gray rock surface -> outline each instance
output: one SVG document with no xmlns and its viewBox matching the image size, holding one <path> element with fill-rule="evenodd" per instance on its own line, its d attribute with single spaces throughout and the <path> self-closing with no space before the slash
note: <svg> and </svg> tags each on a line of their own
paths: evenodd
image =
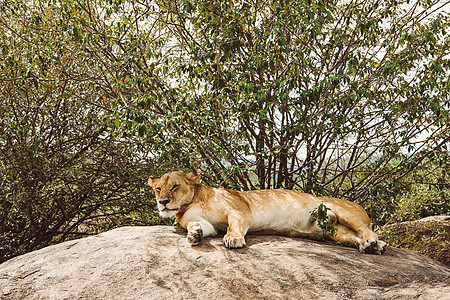
<svg viewBox="0 0 450 300">
<path fill-rule="evenodd" d="M 261 299 L 450 299 L 450 268 L 433 260 L 406 250 L 391 248 L 382 256 L 362 254 L 355 249 L 324 242 L 277 236 L 247 236 L 247 248 L 232 250 L 226 249 L 219 238 L 205 238 L 200 246 L 191 247 L 185 239 L 185 231 L 174 227 L 155 226 L 151 227 L 124 227 L 87 238 L 65 242 L 14 258 L 0 265 L 0 299 L 103 299 Z"/>
</svg>

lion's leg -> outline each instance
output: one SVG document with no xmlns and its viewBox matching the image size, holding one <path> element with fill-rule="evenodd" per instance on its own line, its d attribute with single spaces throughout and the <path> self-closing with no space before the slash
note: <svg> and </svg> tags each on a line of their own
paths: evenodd
<svg viewBox="0 0 450 300">
<path fill-rule="evenodd" d="M 329 238 L 336 242 L 348 243 L 354 246 L 358 246 L 361 242 L 362 241 L 355 231 L 341 224 L 340 224 L 335 225 L 335 226 L 337 230 L 336 234 L 333 236 L 329 235 Z"/>
<path fill-rule="evenodd" d="M 198 245 L 202 239 L 204 237 L 211 236 L 215 236 L 219 233 L 217 231 L 213 226 L 213 225 L 206 221 L 201 220 L 199 221 L 193 221 L 188 223 L 187 228 L 188 232 L 187 237 L 188 242 L 192 245 Z"/>
<path fill-rule="evenodd" d="M 366 240 L 363 238 L 361 238 L 361 234 L 350 228 L 341 224 L 336 225 L 337 231 L 335 236 L 328 236 L 333 240 L 337 242 L 349 243 L 357 247 L 361 253 L 381 254 L 380 255 L 384 253 L 387 245 L 384 241 L 378 240 L 376 234 L 372 232 L 375 236 L 375 240 Z"/>
<path fill-rule="evenodd" d="M 367 226 L 362 225 L 362 226 L 357 228 L 357 232 L 362 238 L 362 240 L 360 244 L 359 243 L 359 248 L 360 252 L 367 253 L 382 254 L 385 252 L 387 244 L 383 241 L 378 239 L 378 235 L 370 229 L 370 224 L 366 225 Z"/>
<path fill-rule="evenodd" d="M 354 218 L 350 219 L 342 220 L 340 217 L 339 222 L 343 224 L 357 234 L 360 239 L 358 245 L 360 252 L 365 253 L 383 254 L 385 252 L 387 244 L 383 241 L 379 240 L 377 234 L 370 229 L 370 222 L 367 216 L 367 221 L 365 218 L 361 219 Z"/>
<path fill-rule="evenodd" d="M 377 234 L 371 230 L 371 224 L 370 219 L 365 210 L 359 205 L 353 202 L 327 197 L 323 197 L 324 203 L 327 206 L 335 213 L 338 218 L 338 222 L 354 232 L 355 232 L 360 241 L 358 245 L 360 252 L 367 253 L 383 254 L 386 249 L 387 244 L 383 241 L 379 240 Z"/>
<path fill-rule="evenodd" d="M 228 220 L 229 227 L 228 225 L 227 233 L 223 239 L 225 246 L 229 248 L 240 248 L 246 245 L 244 237 L 248 230 L 249 225 L 245 217 L 238 215 L 239 216 L 229 215 Z"/>
</svg>

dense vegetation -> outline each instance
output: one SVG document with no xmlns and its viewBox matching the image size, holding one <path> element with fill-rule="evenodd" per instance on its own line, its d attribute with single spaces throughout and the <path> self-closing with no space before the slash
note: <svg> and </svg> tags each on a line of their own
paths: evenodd
<svg viewBox="0 0 450 300">
<path fill-rule="evenodd" d="M 410 249 L 430 257 L 443 263 L 450 266 L 450 216 L 432 216 L 421 220 L 389 224 L 383 227 L 381 231 L 379 232 L 383 240 L 387 242 L 390 246 Z"/>
<path fill-rule="evenodd" d="M 449 146 L 450 68 L 449 1 L 298 1 L 116 0 L 21 0 L 0 2 L 0 260 L 81 234 L 87 225 L 108 228 L 127 222 L 162 223 L 154 213 L 151 195 L 145 184 L 148 174 L 159 175 L 172 169 L 201 168 L 205 183 L 239 189 L 282 188 L 295 189 L 319 195 L 331 195 L 359 202 L 367 209 L 376 225 L 430 215 L 449 213 L 450 173 Z"/>
</svg>

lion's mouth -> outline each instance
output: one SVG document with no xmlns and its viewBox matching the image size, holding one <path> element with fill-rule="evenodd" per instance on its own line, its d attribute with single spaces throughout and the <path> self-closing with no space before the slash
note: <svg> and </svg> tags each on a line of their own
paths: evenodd
<svg viewBox="0 0 450 300">
<path fill-rule="evenodd" d="M 172 209 L 165 207 L 161 208 L 160 207 L 159 214 L 163 217 L 171 217 L 175 216 L 178 210 L 179 209 Z"/>
<path fill-rule="evenodd" d="M 168 211 L 177 211 L 177 209 L 170 209 L 166 207 L 164 207 L 161 211 L 161 212 Z"/>
</svg>

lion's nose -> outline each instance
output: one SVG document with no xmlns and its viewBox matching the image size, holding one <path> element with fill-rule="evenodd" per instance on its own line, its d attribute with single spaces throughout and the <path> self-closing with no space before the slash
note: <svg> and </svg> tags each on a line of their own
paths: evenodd
<svg viewBox="0 0 450 300">
<path fill-rule="evenodd" d="M 158 201 L 161 205 L 165 205 L 169 203 L 171 201 L 168 199 L 163 199 Z"/>
</svg>

